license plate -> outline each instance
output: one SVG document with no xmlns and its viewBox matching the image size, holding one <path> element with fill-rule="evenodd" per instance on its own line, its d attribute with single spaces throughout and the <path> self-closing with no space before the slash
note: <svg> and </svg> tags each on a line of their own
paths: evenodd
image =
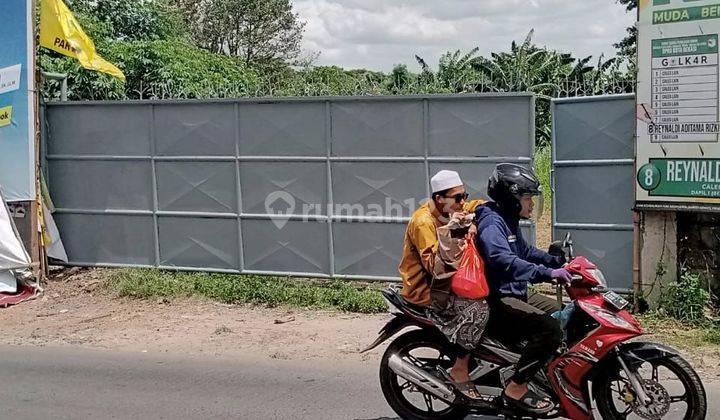
<svg viewBox="0 0 720 420">
<path fill-rule="evenodd" d="M 612 291 L 608 291 L 603 295 L 606 302 L 616 309 L 621 310 L 628 306 L 629 302 L 617 293 Z"/>
</svg>

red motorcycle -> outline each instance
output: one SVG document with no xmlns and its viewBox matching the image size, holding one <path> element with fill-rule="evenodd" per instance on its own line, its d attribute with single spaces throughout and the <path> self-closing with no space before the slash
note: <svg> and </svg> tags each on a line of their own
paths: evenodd
<svg viewBox="0 0 720 420">
<path fill-rule="evenodd" d="M 513 418 L 625 419 L 629 418 L 701 420 L 705 418 L 707 407 L 706 394 L 699 376 L 677 351 L 661 344 L 631 340 L 645 333 L 640 325 L 627 310 L 628 302 L 615 292 L 608 290 L 603 274 L 595 265 L 584 257 L 574 257 L 571 238 L 568 233 L 561 246 L 569 262 L 566 267 L 573 276 L 573 281 L 564 287 L 571 301 L 558 315 L 566 337 L 554 358 L 533 379 L 530 384 L 536 392 L 546 395 L 552 400 L 554 410 L 542 416 L 533 416 L 511 410 L 503 404 L 502 391 L 513 374 L 522 346 L 510 347 L 488 337 L 472 355 L 470 377 L 483 397 L 482 401 L 469 401 L 446 380 L 454 359 L 450 343 L 425 315 L 424 309 L 405 302 L 396 286 L 382 292 L 394 316 L 380 332 L 378 337 L 365 351 L 371 350 L 397 333 L 409 327 L 417 327 L 395 338 L 389 345 L 382 358 L 380 368 L 380 384 L 387 402 L 401 418 L 422 420 L 461 419 L 469 414 L 496 415 Z"/>
</svg>

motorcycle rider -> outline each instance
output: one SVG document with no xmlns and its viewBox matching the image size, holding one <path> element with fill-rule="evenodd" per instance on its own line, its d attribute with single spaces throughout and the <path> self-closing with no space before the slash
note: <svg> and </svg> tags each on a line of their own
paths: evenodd
<svg viewBox="0 0 720 420">
<path fill-rule="evenodd" d="M 432 199 L 418 208 L 409 221 L 404 238 L 403 255 L 399 266 L 399 270 L 403 283 L 401 294 L 406 301 L 417 306 L 428 313 L 428 317 L 434 320 L 440 329 L 454 345 L 456 360 L 449 376 L 457 390 L 470 399 L 476 400 L 482 397 L 469 379 L 469 364 L 470 352 L 480 340 L 488 317 L 488 303 L 484 300 L 475 300 L 463 299 L 451 294 L 449 281 L 440 281 L 433 276 L 438 244 L 437 228 L 446 224 L 454 213 L 471 213 L 485 201 L 481 200 L 467 201 L 468 195 L 458 173 L 454 171 L 442 170 L 431 178 Z M 472 240 L 475 226 L 471 223 L 467 236 L 467 240 Z"/>
<path fill-rule="evenodd" d="M 488 334 L 506 343 L 517 344 L 527 339 L 527 344 L 523 349 L 514 374 L 506 386 L 503 397 L 507 405 L 535 414 L 545 414 L 553 408 L 551 402 L 528 387 L 528 381 L 546 364 L 560 344 L 563 336 L 558 323 L 549 314 L 561 308 L 555 300 L 535 293 L 528 296 L 528 285 L 556 279 L 563 282 L 571 282 L 572 275 L 562 267 L 565 257 L 556 257 L 527 244 L 519 227 L 520 220 L 531 218 L 534 208 L 534 198 L 541 197 L 540 184 L 533 171 L 518 165 L 504 163 L 497 166 L 489 179 L 487 192 L 492 201 L 476 209 L 477 234 L 476 239 L 477 247 L 485 262 L 486 275 L 491 291 L 488 301 L 490 308 Z"/>
</svg>

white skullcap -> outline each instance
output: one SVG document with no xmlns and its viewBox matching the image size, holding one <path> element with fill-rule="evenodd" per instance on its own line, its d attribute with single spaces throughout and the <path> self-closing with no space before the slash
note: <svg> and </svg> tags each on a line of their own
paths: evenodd
<svg viewBox="0 0 720 420">
<path fill-rule="evenodd" d="M 430 181 L 431 185 L 431 189 L 433 193 L 446 190 L 463 185 L 463 183 L 458 173 L 454 171 L 446 170 L 441 170 L 432 177 Z"/>
</svg>

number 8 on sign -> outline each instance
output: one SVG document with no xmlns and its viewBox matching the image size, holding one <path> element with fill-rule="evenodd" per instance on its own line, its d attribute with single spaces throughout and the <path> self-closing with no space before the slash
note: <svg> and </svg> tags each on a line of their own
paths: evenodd
<svg viewBox="0 0 720 420">
<path fill-rule="evenodd" d="M 659 185 L 661 178 L 660 172 L 656 166 L 651 163 L 649 163 L 642 166 L 639 170 L 637 175 L 637 179 L 640 185 L 644 190 L 649 191 L 654 190 Z"/>
</svg>

